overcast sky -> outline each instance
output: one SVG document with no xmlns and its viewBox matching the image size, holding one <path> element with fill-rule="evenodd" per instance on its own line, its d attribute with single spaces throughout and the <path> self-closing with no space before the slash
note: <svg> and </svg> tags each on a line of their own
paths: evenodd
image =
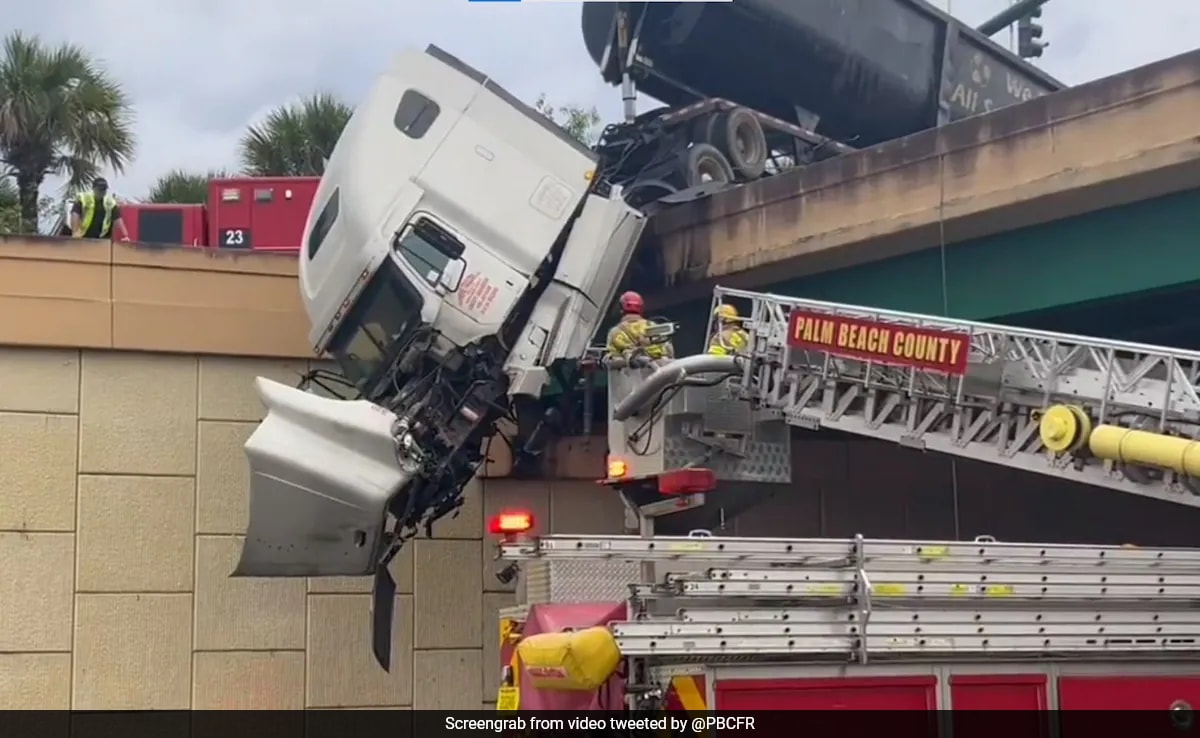
<svg viewBox="0 0 1200 738">
<path fill-rule="evenodd" d="M 44 0 L 36 3 L 8 3 L 3 25 L 39 35 L 51 42 L 70 40 L 93 52 L 126 87 L 137 112 L 138 158 L 112 185 L 122 196 L 140 198 L 158 174 L 173 167 L 200 169 L 234 166 L 237 140 L 247 126 L 278 105 L 319 89 L 333 92 L 354 103 L 394 51 L 434 42 L 494 77 L 520 97 L 530 101 L 543 91 L 554 101 L 596 105 L 608 119 L 620 112 L 619 93 L 603 84 L 581 41 L 578 4 L 471 3 L 466 0 L 157 0 Z M 1053 0 L 1042 17 L 1050 46 L 1039 64 L 1068 83 L 1084 82 L 1187 51 L 1199 44 L 1200 0 Z M 975 24 L 1007 5 L 1008 0 L 939 0 L 938 5 Z M 1007 31 L 996 38 L 1007 45 Z"/>
</svg>

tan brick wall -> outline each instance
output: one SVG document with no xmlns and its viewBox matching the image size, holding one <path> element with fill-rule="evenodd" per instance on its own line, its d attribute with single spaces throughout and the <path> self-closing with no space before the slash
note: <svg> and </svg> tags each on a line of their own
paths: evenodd
<svg viewBox="0 0 1200 738">
<path fill-rule="evenodd" d="M 147 248 L 132 244 L 0 234 L 0 345 L 81 348 L 259 357 L 311 357 L 308 326 L 297 287 L 297 260 L 287 255 L 178 247 Z"/>
<path fill-rule="evenodd" d="M 618 533 L 623 520 L 619 503 L 591 482 L 477 481 L 458 517 L 439 524 L 435 540 L 416 540 L 394 563 L 399 587 L 393 672 L 385 673 L 372 662 L 368 641 L 369 581 L 355 579 L 287 580 L 230 579 L 246 523 L 246 464 L 240 447 L 263 413 L 250 380 L 260 374 L 291 383 L 306 366 L 304 361 L 45 349 L 0 348 L 0 679 L 0 705 L 12 709 L 204 709 L 336 707 L 477 708 L 494 700 L 497 683 L 497 608 L 512 603 L 511 590 L 498 582 L 483 531 L 487 513 L 522 505 L 559 530 Z"/>
</svg>

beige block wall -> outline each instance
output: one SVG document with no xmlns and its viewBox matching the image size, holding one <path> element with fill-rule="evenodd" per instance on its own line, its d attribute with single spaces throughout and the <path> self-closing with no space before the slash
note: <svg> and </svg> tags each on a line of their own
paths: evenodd
<svg viewBox="0 0 1200 738">
<path fill-rule="evenodd" d="M 395 638 L 396 664 L 389 675 L 372 663 L 368 642 L 369 582 L 355 579 L 297 580 L 230 579 L 246 523 L 246 468 L 241 446 L 263 412 L 250 383 L 255 374 L 293 383 L 306 361 L 0 347 L 0 614 L 0 707 L 32 709 L 202 709 L 348 707 L 477 708 L 495 699 L 497 608 L 511 603 L 512 593 L 497 581 L 482 531 L 487 512 L 526 505 L 559 530 L 618 532 L 623 521 L 619 503 L 591 482 L 476 482 L 459 516 L 436 527 L 437 539 L 414 541 L 395 562 L 399 590 Z"/>
<path fill-rule="evenodd" d="M 246 465 L 240 447 L 263 413 L 250 383 L 257 374 L 291 383 L 306 361 L 0 347 L 0 707 L 9 709 L 474 708 L 491 706 L 498 686 L 497 610 L 513 603 L 512 587 L 499 583 L 483 527 L 488 517 L 506 508 L 529 509 L 550 532 L 615 533 L 623 528 L 623 510 L 613 494 L 589 481 L 601 474 L 603 445 L 576 438 L 558 446 L 550 464 L 555 480 L 487 479 L 472 484 L 460 516 L 436 526 L 436 540 L 417 539 L 394 562 L 398 596 L 393 672 L 385 673 L 373 663 L 368 643 L 369 581 L 353 578 L 302 580 L 230 579 L 246 522 Z M 1006 539 L 1155 543 L 1179 545 L 1191 542 L 1198 518 L 1169 506 L 986 465 L 959 463 L 956 475 L 947 459 L 871 442 L 798 440 L 794 455 L 794 482 L 731 522 L 725 534 L 950 538 L 984 532 Z M 1142 533 L 1130 530 L 1129 520 L 1142 521 Z"/>
</svg>

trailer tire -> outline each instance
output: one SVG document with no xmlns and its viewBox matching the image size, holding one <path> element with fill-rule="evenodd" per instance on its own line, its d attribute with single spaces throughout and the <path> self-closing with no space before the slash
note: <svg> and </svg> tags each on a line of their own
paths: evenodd
<svg viewBox="0 0 1200 738">
<path fill-rule="evenodd" d="M 714 146 L 707 144 L 696 144 L 688 149 L 684 160 L 683 175 L 687 187 L 695 187 L 711 182 L 732 182 L 736 180 L 733 169 L 728 159 Z"/>
<path fill-rule="evenodd" d="M 754 181 L 764 174 L 769 154 L 765 133 L 757 117 L 747 108 L 733 108 L 719 116 L 710 136 L 710 142 L 717 146 L 727 159 L 736 173 L 745 181 Z"/>
</svg>

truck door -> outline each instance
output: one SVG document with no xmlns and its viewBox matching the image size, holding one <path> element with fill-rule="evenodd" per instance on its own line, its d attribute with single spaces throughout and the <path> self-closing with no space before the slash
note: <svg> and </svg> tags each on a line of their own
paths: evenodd
<svg viewBox="0 0 1200 738">
<path fill-rule="evenodd" d="M 995 729 L 997 718 L 992 711 L 1008 711 L 1012 713 L 1002 717 L 1006 730 L 1026 738 L 1047 738 L 1051 735 L 1048 688 L 1050 678 L 1045 674 L 951 674 L 948 679 L 954 731 L 955 736 L 968 736 L 979 735 Z"/>
<path fill-rule="evenodd" d="M 937 678 L 930 676 L 897 676 L 893 677 L 753 679 L 719 680 L 715 687 L 715 709 L 737 711 L 772 710 L 937 710 Z"/>
<path fill-rule="evenodd" d="M 501 96 L 503 92 L 489 83 L 481 88 L 419 176 L 433 211 L 527 276 L 537 268 L 575 214 L 576 209 L 589 189 L 593 163 L 590 153 L 562 140 L 562 131 L 546 129 L 543 121 L 530 119 Z M 444 201 L 452 210 L 439 208 Z"/>
</svg>

